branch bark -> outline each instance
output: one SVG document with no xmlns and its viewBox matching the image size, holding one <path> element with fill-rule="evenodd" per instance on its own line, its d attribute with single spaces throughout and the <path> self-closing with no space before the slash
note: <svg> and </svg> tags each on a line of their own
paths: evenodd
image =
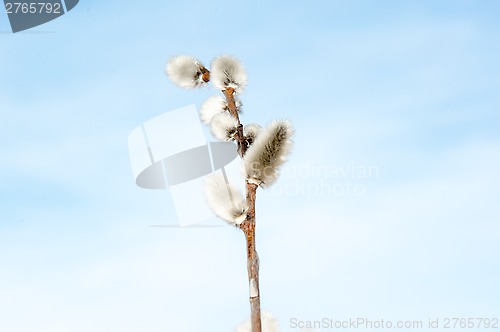
<svg viewBox="0 0 500 332">
<path fill-rule="evenodd" d="M 246 182 L 246 197 L 249 207 L 246 219 L 240 226 L 246 237 L 247 251 L 247 266 L 249 282 L 250 294 L 251 318 L 252 332 L 261 332 L 261 318 L 260 299 L 259 276 L 259 258 L 256 250 L 255 231 L 255 210 L 256 192 L 258 185 L 252 183 Z"/>
<path fill-rule="evenodd" d="M 241 158 L 244 156 L 248 147 L 246 143 L 245 138 L 243 132 L 243 125 L 241 124 L 235 102 L 234 93 L 235 92 L 233 88 L 230 87 L 223 91 L 226 98 L 230 114 L 237 119 L 238 123 L 237 133 L 236 138 L 238 146 L 238 152 Z"/>
<path fill-rule="evenodd" d="M 259 279 L 259 258 L 256 250 L 255 231 L 256 222 L 255 221 L 255 210 L 256 192 L 258 185 L 246 181 L 246 198 L 249 208 L 246 219 L 240 226 L 246 238 L 247 254 L 247 267 L 249 283 L 251 315 L 251 320 L 252 332 L 262 332 L 261 321 L 260 296 Z M 236 106 L 233 88 L 227 88 L 223 92 L 227 102 L 230 114 L 238 120 L 238 129 L 236 137 L 238 145 L 238 153 L 243 158 L 248 148 L 247 143 L 243 134 L 243 126 L 240 121 Z"/>
</svg>

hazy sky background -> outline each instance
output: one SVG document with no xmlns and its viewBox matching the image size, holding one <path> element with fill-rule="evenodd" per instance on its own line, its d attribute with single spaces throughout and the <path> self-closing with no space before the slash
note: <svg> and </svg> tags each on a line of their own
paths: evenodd
<svg viewBox="0 0 500 332">
<path fill-rule="evenodd" d="M 152 224 L 176 224 L 176 215 L 169 192 L 136 188 L 129 164 L 127 137 L 136 126 L 162 113 L 194 103 L 198 106 L 216 90 L 183 91 L 169 82 L 163 71 L 168 56 L 189 53 L 208 63 L 219 54 L 232 54 L 244 61 L 250 80 L 244 96 L 244 121 L 264 124 L 274 118 L 289 118 L 296 127 L 295 149 L 276 187 L 259 192 L 257 200 L 257 248 L 260 256 L 262 309 L 271 311 L 280 320 L 282 331 L 299 331 L 290 327 L 290 319 L 306 320 L 364 318 L 397 321 L 452 317 L 500 317 L 500 210 L 500 128 L 499 117 L 500 1 L 362 1 L 214 2 L 82 0 L 71 12 L 51 22 L 22 33 L 12 34 L 4 10 L 0 15 L 0 332 L 86 332 L 231 331 L 249 315 L 245 246 L 243 234 L 230 226 L 206 229 L 152 228 Z"/>
</svg>

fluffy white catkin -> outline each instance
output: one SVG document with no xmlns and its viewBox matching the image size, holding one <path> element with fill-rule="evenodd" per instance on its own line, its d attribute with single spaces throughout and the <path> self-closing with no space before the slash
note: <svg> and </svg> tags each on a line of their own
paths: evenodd
<svg viewBox="0 0 500 332">
<path fill-rule="evenodd" d="M 267 187 L 273 184 L 276 180 L 279 174 L 279 168 L 285 162 L 287 157 L 291 150 L 293 142 L 291 138 L 294 132 L 289 121 L 283 120 L 277 120 L 270 123 L 257 137 L 245 154 L 243 163 L 244 171 L 246 178 L 249 182 L 258 184 L 263 187 Z"/>
<path fill-rule="evenodd" d="M 205 124 L 209 125 L 213 118 L 217 115 L 225 112 L 229 110 L 228 105 L 226 99 L 219 95 L 215 95 L 217 96 L 212 96 L 207 99 L 201 106 L 200 111 L 200 118 Z M 235 99 L 236 107 L 239 113 L 241 108 L 241 103 L 239 99 Z"/>
<path fill-rule="evenodd" d="M 279 326 L 277 321 L 273 316 L 271 313 L 264 311 L 261 314 L 261 322 L 262 332 L 279 332 Z M 234 332 L 251 332 L 251 322 L 249 318 L 248 320 L 244 322 L 236 328 Z"/>
<path fill-rule="evenodd" d="M 227 104 L 225 100 L 222 96 L 217 95 L 209 97 L 201 106 L 200 109 L 200 117 L 203 122 L 208 125 L 215 116 L 222 113 L 226 110 Z"/>
<path fill-rule="evenodd" d="M 241 93 L 247 84 L 247 75 L 243 66 L 240 61 L 233 57 L 229 56 L 220 56 L 213 60 L 211 67 L 211 80 L 215 87 L 221 90 L 224 90 L 230 87 L 234 88 L 237 93 Z"/>
<path fill-rule="evenodd" d="M 207 176 L 204 185 L 204 192 L 207 202 L 214 213 L 220 218 L 233 225 L 239 225 L 245 220 L 248 207 L 246 200 L 242 193 L 233 185 L 225 182 L 225 179 L 220 170 Z"/>
<path fill-rule="evenodd" d="M 192 57 L 183 55 L 179 55 L 171 58 L 169 60 L 166 67 L 166 72 L 170 79 L 177 85 L 182 88 L 191 89 L 199 86 L 203 84 L 204 82 L 202 78 L 202 69 L 204 66 L 196 59 Z"/>
<path fill-rule="evenodd" d="M 237 120 L 233 116 L 228 113 L 221 113 L 214 116 L 211 121 L 209 125 L 211 130 L 214 137 L 221 141 L 230 141 L 234 139 L 233 135 L 237 132 L 237 128 L 238 124 Z"/>
</svg>

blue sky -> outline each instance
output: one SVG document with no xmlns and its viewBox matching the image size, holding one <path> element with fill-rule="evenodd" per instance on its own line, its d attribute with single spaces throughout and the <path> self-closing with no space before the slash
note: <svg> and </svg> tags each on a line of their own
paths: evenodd
<svg viewBox="0 0 500 332">
<path fill-rule="evenodd" d="M 283 331 L 292 331 L 290 320 L 346 319 L 366 316 L 371 319 L 427 321 L 429 317 L 498 317 L 500 306 L 500 229 L 499 194 L 500 144 L 498 87 L 500 48 L 499 2 L 493 1 L 329 1 L 266 3 L 88 1 L 83 1 L 65 16 L 25 32 L 12 35 L 5 13 L 0 12 L 0 196 L 0 332 L 231 331 L 249 314 L 244 237 L 232 227 L 201 229 L 151 228 L 152 224 L 176 224 L 176 215 L 168 192 L 136 188 L 129 165 L 127 136 L 135 127 L 159 114 L 194 103 L 199 106 L 214 90 L 183 91 L 169 82 L 163 71 L 168 56 L 189 53 L 208 63 L 219 54 L 233 54 L 244 62 L 250 81 L 244 96 L 244 122 L 266 123 L 274 118 L 289 118 L 296 128 L 295 149 L 276 187 L 259 192 L 257 245 L 261 261 L 262 307 L 277 316 Z M 336 169 L 371 169 L 378 170 L 368 176 L 334 174 Z M 358 193 L 347 192 L 348 185 L 357 186 Z"/>
</svg>

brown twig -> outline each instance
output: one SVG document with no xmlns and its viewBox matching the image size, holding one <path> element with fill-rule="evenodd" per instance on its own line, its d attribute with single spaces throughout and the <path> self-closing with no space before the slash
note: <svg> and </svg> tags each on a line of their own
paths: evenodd
<svg viewBox="0 0 500 332">
<path fill-rule="evenodd" d="M 234 95 L 234 88 L 229 87 L 223 91 L 224 95 L 225 95 L 228 106 L 229 112 L 231 115 L 237 119 L 238 125 L 236 136 L 238 147 L 238 152 L 241 158 L 246 154 L 247 146 L 243 132 L 243 126 L 240 121 Z"/>
<path fill-rule="evenodd" d="M 246 181 L 246 199 L 249 207 L 245 221 L 239 226 L 245 235 L 247 248 L 247 265 L 250 293 L 251 319 L 252 332 L 262 332 L 261 323 L 260 294 L 259 285 L 259 258 L 256 250 L 255 231 L 255 208 L 256 192 L 258 185 Z M 230 87 L 223 91 L 225 97 L 228 105 L 229 113 L 238 120 L 238 130 L 236 135 L 236 139 L 238 144 L 238 153 L 243 159 L 248 147 L 243 132 L 243 126 L 240 121 L 234 97 L 234 89 Z"/>
<path fill-rule="evenodd" d="M 246 196 L 249 207 L 246 219 L 240 226 L 246 237 L 247 251 L 247 266 L 250 290 L 251 321 L 252 325 L 252 332 L 261 332 L 261 320 L 260 299 L 259 276 L 259 258 L 256 250 L 255 231 L 255 208 L 256 192 L 258 185 L 252 183 L 246 182 Z"/>
</svg>

